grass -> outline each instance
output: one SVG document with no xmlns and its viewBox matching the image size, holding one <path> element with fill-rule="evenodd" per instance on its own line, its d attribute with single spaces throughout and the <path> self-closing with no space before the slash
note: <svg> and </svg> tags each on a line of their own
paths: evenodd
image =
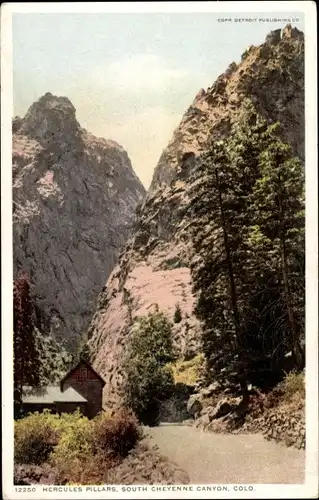
<svg viewBox="0 0 319 500">
<path fill-rule="evenodd" d="M 282 407 L 289 407 L 289 410 L 304 410 L 305 404 L 305 376 L 303 372 L 291 371 L 285 375 L 284 379 L 268 393 L 265 396 L 263 402 L 265 408 L 272 409 Z"/>
<path fill-rule="evenodd" d="M 297 405 L 304 404 L 305 398 L 305 376 L 303 372 L 292 371 L 287 374 L 282 382 L 277 386 L 282 393 L 283 403 Z"/>
</svg>

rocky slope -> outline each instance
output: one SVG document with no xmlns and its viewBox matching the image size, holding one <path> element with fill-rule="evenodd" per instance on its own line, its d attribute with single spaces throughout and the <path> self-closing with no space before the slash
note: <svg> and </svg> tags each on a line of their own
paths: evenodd
<svg viewBox="0 0 319 500">
<path fill-rule="evenodd" d="M 249 98 L 255 105 L 260 114 L 270 122 L 279 120 L 282 124 L 284 139 L 292 146 L 294 153 L 304 160 L 304 38 L 302 33 L 289 25 L 283 30 L 278 30 L 269 34 L 264 44 L 258 47 L 251 46 L 243 55 L 239 64 L 232 63 L 210 88 L 200 91 L 184 115 L 167 148 L 163 153 L 155 170 L 152 184 L 145 200 L 139 211 L 134 233 L 99 298 L 98 307 L 89 329 L 90 343 L 93 353 L 94 366 L 106 377 L 105 401 L 110 405 L 116 402 L 120 394 L 122 377 L 121 364 L 130 324 L 134 316 L 147 313 L 155 303 L 172 318 L 177 304 L 181 307 L 182 321 L 174 325 L 175 341 L 182 355 L 194 353 L 199 349 L 199 326 L 192 313 L 194 298 L 191 291 L 189 264 L 193 254 L 187 231 L 187 224 L 183 214 L 189 200 L 190 178 L 196 159 L 204 149 L 208 139 L 225 137 L 230 131 L 232 124 L 240 119 L 240 115 L 245 98 Z"/>
<path fill-rule="evenodd" d="M 95 308 L 98 295 L 116 262 L 120 248 L 124 245 L 132 226 L 136 206 L 140 203 L 145 193 L 142 185 L 133 170 L 127 154 L 116 142 L 95 137 L 82 128 L 77 121 L 75 108 L 68 99 L 47 93 L 31 106 L 23 119 L 17 117 L 13 122 L 13 223 L 14 275 L 23 269 L 29 273 L 37 309 L 38 325 L 45 333 L 51 331 L 58 339 L 65 339 L 70 346 L 75 346 L 81 333 L 85 332 Z"/>
<path fill-rule="evenodd" d="M 258 433 L 264 435 L 266 439 L 284 443 L 287 446 L 293 446 L 300 449 L 305 449 L 306 441 L 305 400 L 305 373 L 296 374 L 291 372 L 283 381 L 266 394 L 255 389 L 251 390 L 249 402 L 244 405 L 241 397 L 234 397 L 220 390 L 216 384 L 212 384 L 207 388 L 196 390 L 189 399 L 188 408 L 196 420 L 189 420 L 187 423 L 208 432 L 221 433 Z"/>
</svg>

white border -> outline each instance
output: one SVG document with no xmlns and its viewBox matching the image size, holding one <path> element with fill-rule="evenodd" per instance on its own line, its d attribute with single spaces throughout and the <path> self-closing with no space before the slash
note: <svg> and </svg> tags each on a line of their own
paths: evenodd
<svg viewBox="0 0 319 500">
<path fill-rule="evenodd" d="M 30 2 L 14 2 L 6 4 L 6 9 L 8 9 L 13 13 L 116 13 L 144 13 L 148 12 L 159 13 L 164 12 L 168 13 L 221 12 L 285 12 L 296 12 L 311 13 L 315 16 L 315 2 L 307 0 L 305 1 L 272 1 L 264 2 L 246 1 L 214 2 L 210 1 L 158 2 L 71 2 L 65 2 L 61 3 L 57 2 L 42 3 Z"/>
<path fill-rule="evenodd" d="M 303 13 L 305 17 L 305 59 L 306 167 L 306 328 L 307 335 L 306 352 L 306 386 L 307 390 L 306 403 L 307 412 L 306 417 L 307 432 L 306 441 L 306 483 L 302 485 L 254 485 L 254 492 L 245 491 L 235 492 L 232 485 L 228 485 L 231 493 L 213 492 L 213 498 L 315 498 L 318 491 L 318 338 L 318 262 L 318 225 L 317 176 L 318 167 L 316 150 L 317 146 L 317 108 L 316 35 L 317 31 L 316 14 L 316 3 L 311 1 L 240 2 L 147 2 L 39 3 L 8 3 L 1 6 L 1 73 L 2 77 L 1 98 L 2 111 L 1 116 L 1 190 L 2 210 L 1 214 L 2 262 L 2 403 L 3 414 L 2 423 L 3 446 L 2 450 L 3 466 L 3 495 L 5 499 L 83 498 L 212 498 L 212 493 L 198 492 L 195 484 L 187 492 L 179 493 L 174 492 L 167 487 L 160 492 L 154 493 L 151 486 L 147 486 L 147 491 L 124 492 L 119 485 L 117 494 L 101 492 L 67 493 L 44 493 L 42 487 L 36 487 L 36 492 L 20 494 L 13 491 L 12 479 L 13 463 L 13 417 L 12 398 L 13 376 L 12 334 L 13 330 L 12 297 L 12 216 L 11 212 L 12 192 L 11 166 L 12 162 L 11 129 L 11 120 L 13 108 L 12 65 L 12 13 L 145 13 L 176 12 L 180 13 L 195 12 L 269 12 L 273 15 L 277 12 L 290 12 Z"/>
</svg>

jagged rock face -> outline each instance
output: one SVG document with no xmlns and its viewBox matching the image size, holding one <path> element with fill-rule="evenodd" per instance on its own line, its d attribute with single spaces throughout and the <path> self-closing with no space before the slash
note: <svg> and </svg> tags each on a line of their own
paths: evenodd
<svg viewBox="0 0 319 500">
<path fill-rule="evenodd" d="M 95 308 L 98 295 L 116 262 L 120 249 L 124 245 L 132 226 L 135 210 L 145 194 L 143 187 L 133 170 L 126 152 L 115 142 L 95 137 L 80 127 L 76 119 L 75 108 L 68 99 L 48 93 L 31 106 L 24 118 L 16 118 L 13 122 L 13 227 L 14 275 L 25 269 L 30 275 L 40 329 L 54 334 L 56 338 L 65 340 L 70 347 L 75 347 L 80 335 L 85 332 Z"/>
<path fill-rule="evenodd" d="M 212 138 L 217 140 L 227 136 L 233 123 L 240 119 L 243 102 L 247 97 L 252 101 L 260 114 L 270 122 L 280 121 L 282 125 L 283 139 L 291 145 L 295 154 L 304 160 L 304 38 L 302 33 L 288 26 L 281 32 L 273 32 L 260 47 L 251 46 L 243 55 L 240 64 L 232 63 L 208 90 L 200 90 L 189 108 L 184 115 L 168 146 L 162 155 L 155 170 L 151 186 L 143 205 L 139 210 L 134 235 L 129 242 L 99 299 L 98 307 L 89 330 L 90 344 L 93 351 L 95 367 L 106 377 L 105 402 L 111 406 L 120 396 L 122 379 L 121 364 L 132 318 L 137 315 L 146 314 L 155 303 L 173 319 L 176 303 L 180 305 L 182 312 L 182 321 L 174 326 L 175 339 L 181 355 L 198 352 L 200 346 L 198 322 L 192 313 L 194 300 L 191 289 L 189 264 L 194 254 L 187 230 L 185 210 L 189 202 L 188 192 L 191 187 L 190 175 L 196 166 L 196 160 L 205 149 L 208 140 Z"/>
</svg>

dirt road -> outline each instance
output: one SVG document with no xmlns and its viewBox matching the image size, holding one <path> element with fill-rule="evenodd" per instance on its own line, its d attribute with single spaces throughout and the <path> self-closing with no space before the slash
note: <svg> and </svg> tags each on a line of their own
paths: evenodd
<svg viewBox="0 0 319 500">
<path fill-rule="evenodd" d="M 305 452 L 294 448 L 288 448 L 283 445 L 267 441 L 260 435 L 255 434 L 249 435 L 239 435 L 206 433 L 193 427 L 165 424 L 155 428 L 146 428 L 152 444 L 156 444 L 159 448 L 161 454 L 167 457 L 188 473 L 192 484 L 214 483 L 239 484 L 269 484 L 284 483 L 299 484 L 304 482 Z"/>
</svg>

